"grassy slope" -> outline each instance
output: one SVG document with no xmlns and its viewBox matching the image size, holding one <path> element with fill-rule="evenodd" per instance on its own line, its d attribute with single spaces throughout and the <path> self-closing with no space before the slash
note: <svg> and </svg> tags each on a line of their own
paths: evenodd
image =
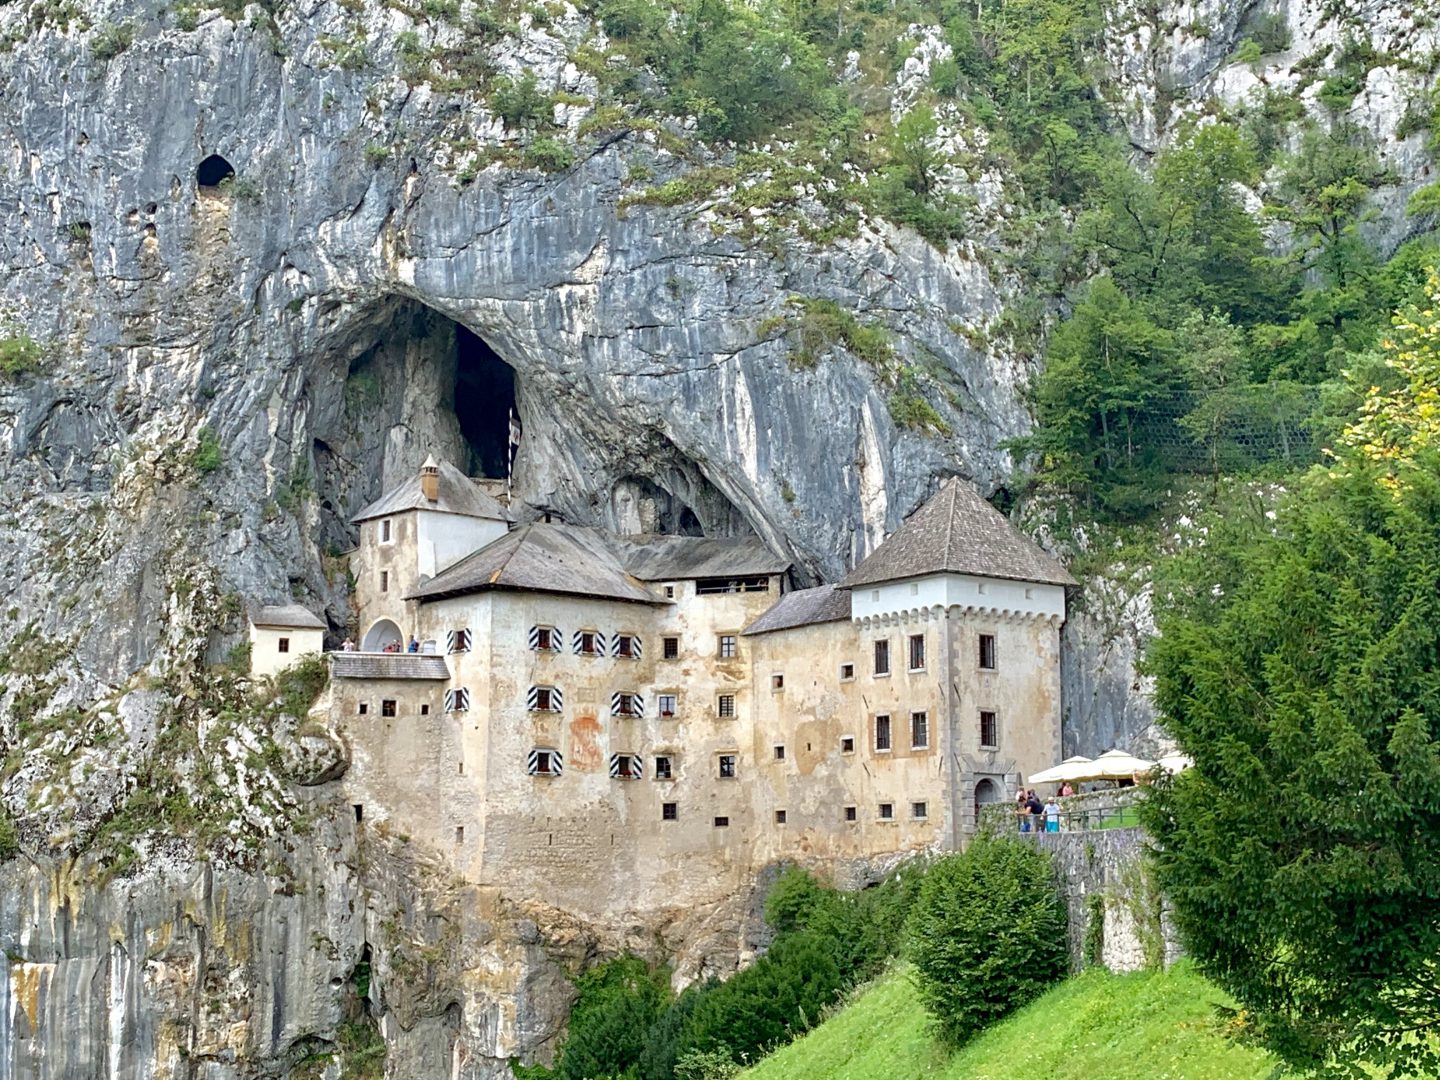
<svg viewBox="0 0 1440 1080">
<path fill-rule="evenodd" d="M 1116 976 L 1096 970 L 1066 981 L 948 1059 L 934 1047 L 926 1031 L 926 1017 L 904 970 L 894 972 L 860 994 L 846 1008 L 803 1039 L 783 1049 L 743 1075 L 746 1080 L 989 1080 L 1044 1080 L 1081 1077 L 1130 1080 L 1264 1080 L 1271 1075 L 1275 1060 L 1259 1051 L 1235 1045 L 1221 1035 L 1211 1006 L 1224 1002 L 1224 995 L 1183 963 L 1167 973 Z"/>
</svg>

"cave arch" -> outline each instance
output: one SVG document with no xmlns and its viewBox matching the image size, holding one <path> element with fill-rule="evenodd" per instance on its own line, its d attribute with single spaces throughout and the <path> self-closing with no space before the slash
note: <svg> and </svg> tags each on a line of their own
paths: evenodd
<svg viewBox="0 0 1440 1080">
<path fill-rule="evenodd" d="M 389 619 L 380 619 L 373 624 L 363 637 L 361 645 L 361 651 L 368 652 L 381 652 L 387 644 L 394 642 L 399 644 L 403 647 L 404 639 L 400 629 L 394 621 Z"/>
<path fill-rule="evenodd" d="M 202 189 L 215 189 L 225 180 L 234 179 L 236 171 L 229 161 L 219 154 L 211 154 L 202 160 L 197 167 L 196 174 L 197 186 Z"/>
</svg>

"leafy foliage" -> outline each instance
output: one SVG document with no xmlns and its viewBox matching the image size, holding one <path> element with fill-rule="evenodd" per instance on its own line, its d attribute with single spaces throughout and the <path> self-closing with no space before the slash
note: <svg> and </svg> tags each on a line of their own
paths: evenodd
<svg viewBox="0 0 1440 1080">
<path fill-rule="evenodd" d="M 223 463 L 223 451 L 217 435 L 213 429 L 207 425 L 200 428 L 197 434 L 196 445 L 190 456 L 191 467 L 202 476 L 210 474 L 220 468 Z"/>
<path fill-rule="evenodd" d="M 44 350 L 31 336 L 21 333 L 13 333 L 0 337 L 0 377 L 13 378 L 39 370 Z"/>
<path fill-rule="evenodd" d="M 908 924 L 905 952 L 914 965 L 919 996 L 933 1019 L 936 1036 L 948 1047 L 958 1047 L 1065 976 L 1067 916 L 1047 853 L 1007 837 L 980 836 L 962 853 L 944 858 L 929 869 Z"/>
</svg>

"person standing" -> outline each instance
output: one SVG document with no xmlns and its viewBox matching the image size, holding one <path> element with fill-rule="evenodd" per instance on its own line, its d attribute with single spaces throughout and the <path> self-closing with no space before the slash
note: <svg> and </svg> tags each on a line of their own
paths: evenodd
<svg viewBox="0 0 1440 1080">
<path fill-rule="evenodd" d="M 1060 807 L 1056 796 L 1052 795 L 1043 807 L 1045 819 L 1045 832 L 1050 833 L 1059 832 Z"/>
<path fill-rule="evenodd" d="M 1031 817 L 1026 790 L 1022 787 L 1017 791 L 1016 802 L 1016 813 L 1018 818 L 1020 831 L 1027 834 L 1030 830 Z"/>
</svg>

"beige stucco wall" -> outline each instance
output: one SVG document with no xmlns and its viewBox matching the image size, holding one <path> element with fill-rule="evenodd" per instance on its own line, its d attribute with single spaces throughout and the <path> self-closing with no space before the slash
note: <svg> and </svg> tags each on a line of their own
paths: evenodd
<svg viewBox="0 0 1440 1080">
<path fill-rule="evenodd" d="M 320 653 L 323 649 L 324 630 L 258 627 L 251 624 L 250 629 L 250 669 L 252 674 L 259 676 L 272 676 L 292 664 L 304 655 Z M 280 644 L 282 639 L 288 640 L 288 651 L 280 652 Z"/>
<path fill-rule="evenodd" d="M 414 604 L 407 604 L 403 599 L 418 583 L 418 522 L 416 512 L 404 512 L 387 518 L 366 521 L 360 524 L 360 542 L 350 559 L 350 568 L 355 580 L 354 597 L 356 611 L 360 613 L 356 643 L 364 648 L 366 635 L 381 619 L 389 619 L 398 626 L 403 642 L 414 630 Z M 382 523 L 388 520 L 391 525 L 391 541 L 381 543 Z M 382 574 L 389 575 L 382 590 Z"/>
</svg>

